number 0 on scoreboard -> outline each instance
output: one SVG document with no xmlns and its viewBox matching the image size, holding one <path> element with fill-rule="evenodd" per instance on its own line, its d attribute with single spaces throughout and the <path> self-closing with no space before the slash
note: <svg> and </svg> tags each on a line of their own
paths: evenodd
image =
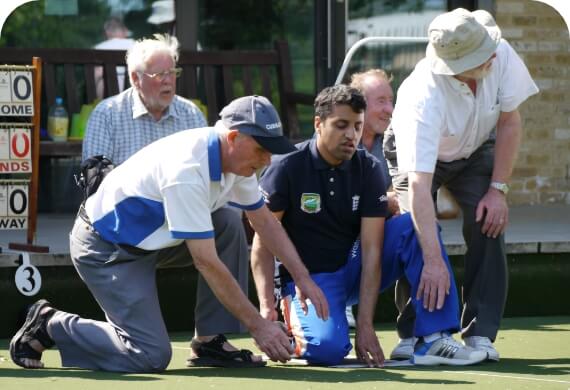
<svg viewBox="0 0 570 390">
<path fill-rule="evenodd" d="M 33 90 L 32 75 L 31 71 L 21 71 L 7 70 L 5 71 L 0 71 L 0 115 L 7 116 L 34 116 L 33 97 Z"/>
<path fill-rule="evenodd" d="M 0 184 L 0 230 L 23 229 L 27 228 L 28 212 L 28 185 L 20 185 Z"/>
</svg>

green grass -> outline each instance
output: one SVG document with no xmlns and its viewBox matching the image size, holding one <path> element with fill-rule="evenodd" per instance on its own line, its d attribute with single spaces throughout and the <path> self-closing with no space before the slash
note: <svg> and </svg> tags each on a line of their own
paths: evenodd
<svg viewBox="0 0 570 390">
<path fill-rule="evenodd" d="M 188 354 L 189 334 L 176 333 L 172 335 L 174 351 L 172 362 L 165 374 L 123 374 L 98 372 L 61 368 L 57 351 L 49 351 L 44 354 L 45 370 L 25 370 L 16 366 L 10 361 L 7 349 L 8 340 L 0 340 L 0 390 L 39 389 L 43 390 L 108 389 L 160 389 L 269 389 L 273 390 L 304 389 L 377 389 L 385 390 L 409 388 L 418 389 L 440 389 L 443 384 L 448 389 L 570 389 L 570 317 L 525 317 L 505 319 L 496 345 L 501 354 L 501 361 L 497 363 L 487 363 L 471 367 L 455 368 L 443 366 L 430 368 L 406 367 L 378 369 L 339 369 L 270 363 L 268 367 L 260 369 L 240 369 L 186 368 L 184 363 Z M 377 326 L 378 333 L 386 355 L 397 341 L 392 324 Z M 231 339 L 240 347 L 252 348 L 251 338 L 235 336 Z"/>
</svg>

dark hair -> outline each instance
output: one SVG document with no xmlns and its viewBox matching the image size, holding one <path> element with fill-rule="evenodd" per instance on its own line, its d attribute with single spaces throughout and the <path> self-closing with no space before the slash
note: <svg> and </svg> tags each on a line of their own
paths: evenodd
<svg viewBox="0 0 570 390">
<path fill-rule="evenodd" d="M 349 105 L 355 113 L 362 113 L 366 108 L 366 102 L 364 97 L 361 92 L 357 89 L 344 84 L 339 84 L 334 86 L 328 87 L 322 90 L 314 100 L 315 115 L 320 117 L 322 121 L 326 119 L 332 112 L 335 105 Z"/>
</svg>

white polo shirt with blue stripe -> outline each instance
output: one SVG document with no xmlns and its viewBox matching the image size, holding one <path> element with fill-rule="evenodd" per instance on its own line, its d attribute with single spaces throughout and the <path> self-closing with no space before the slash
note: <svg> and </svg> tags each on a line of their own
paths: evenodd
<svg viewBox="0 0 570 390">
<path fill-rule="evenodd" d="M 96 193 L 87 200 L 85 210 L 94 228 L 103 239 L 111 243 L 126 244 L 147 250 L 156 250 L 181 244 L 186 239 L 201 239 L 214 238 L 214 231 L 210 214 L 227 203 L 246 210 L 257 210 L 264 204 L 255 175 L 244 177 L 229 173 L 221 173 L 220 129 L 224 127 L 219 121 L 215 127 L 187 130 L 168 136 L 146 146 L 108 174 Z"/>
</svg>

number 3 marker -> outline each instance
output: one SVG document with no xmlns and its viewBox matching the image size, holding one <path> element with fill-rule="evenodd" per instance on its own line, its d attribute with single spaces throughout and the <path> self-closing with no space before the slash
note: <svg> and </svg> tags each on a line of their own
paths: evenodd
<svg viewBox="0 0 570 390">
<path fill-rule="evenodd" d="M 20 293 L 26 296 L 32 296 L 38 293 L 39 289 L 40 291 L 42 281 L 40 272 L 35 266 L 31 265 L 30 260 L 29 253 L 25 252 L 19 255 L 22 261 L 22 265 L 17 268 L 15 276 L 15 283 L 17 288 Z"/>
</svg>

